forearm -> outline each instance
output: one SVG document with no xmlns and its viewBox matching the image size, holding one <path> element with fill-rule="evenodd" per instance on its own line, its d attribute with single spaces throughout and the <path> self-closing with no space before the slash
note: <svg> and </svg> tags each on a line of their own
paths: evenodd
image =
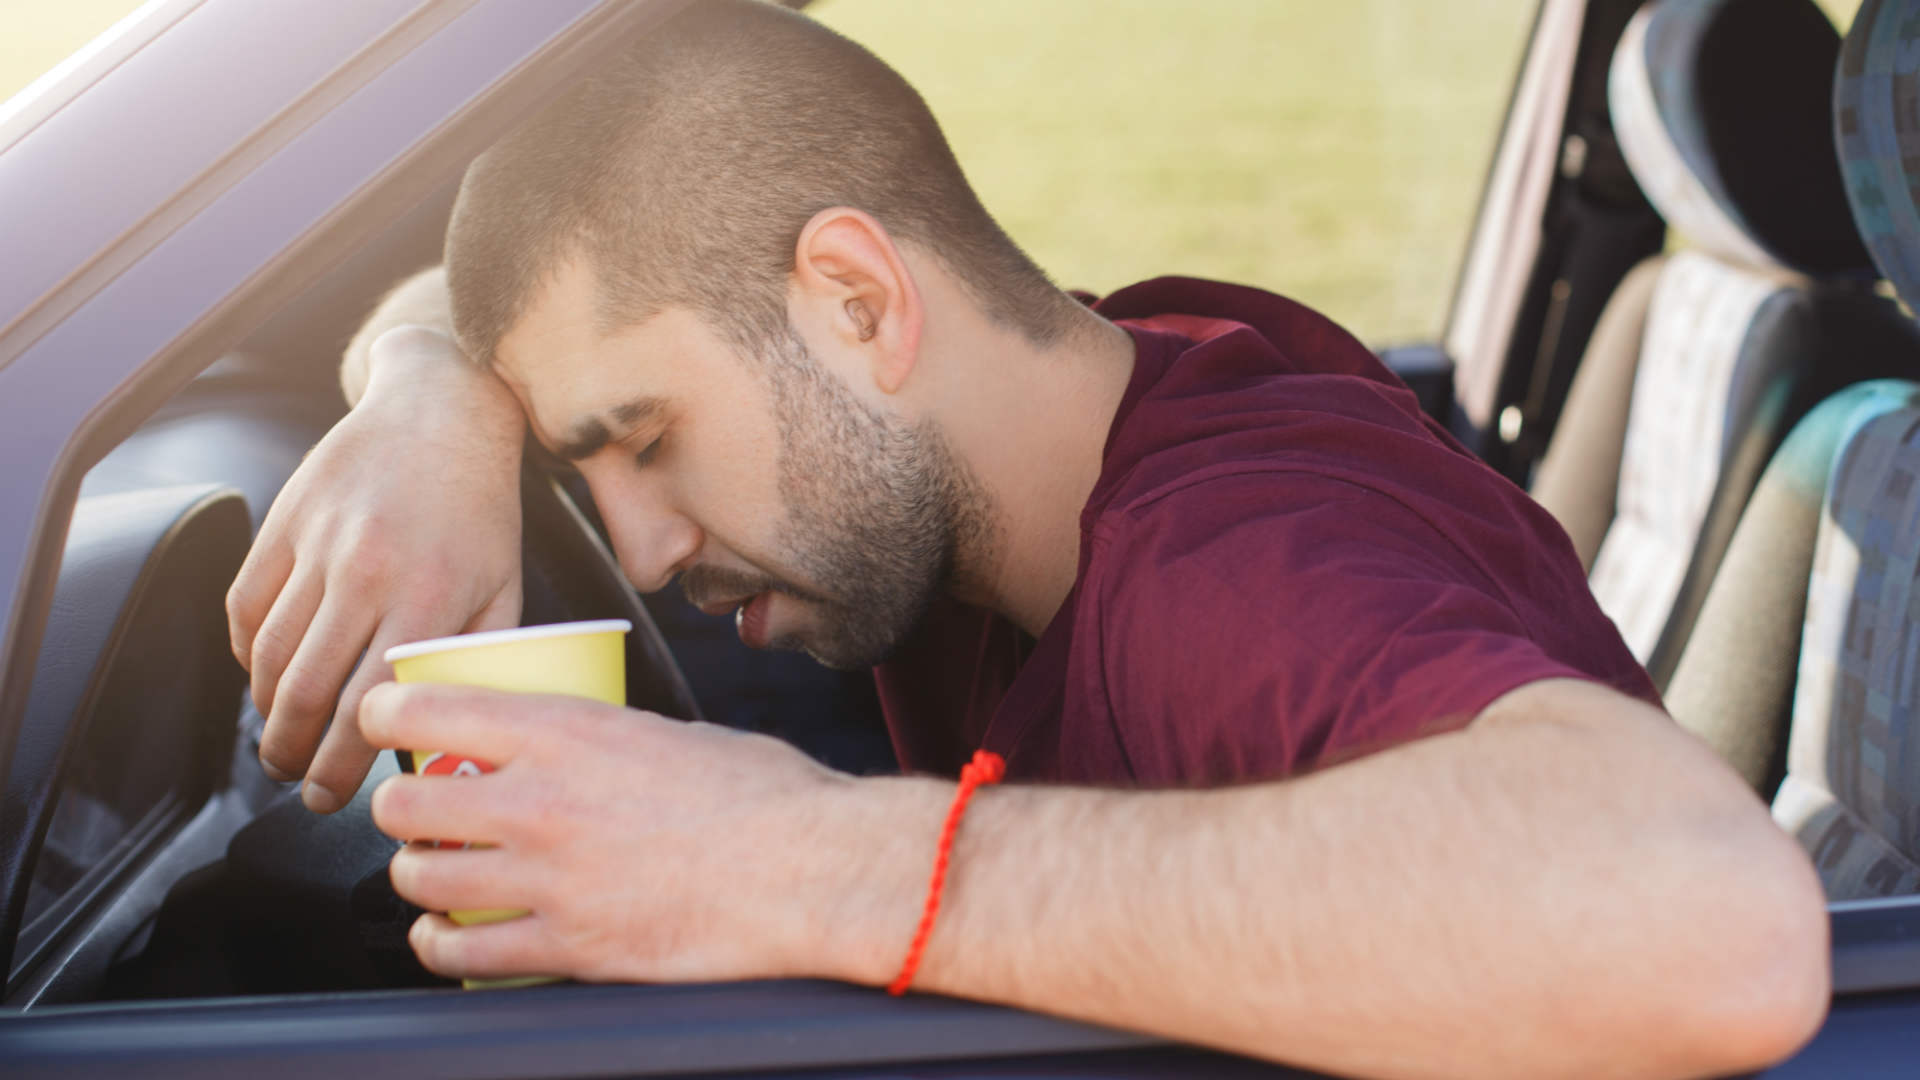
<svg viewBox="0 0 1920 1080">
<path fill-rule="evenodd" d="M 1214 791 L 1142 793 L 1016 787 L 982 793 L 960 831 L 946 903 L 916 985 L 924 989 L 1023 1005 L 1345 1073 L 1384 1076 L 1685 1075 L 1740 1067 L 1746 1057 L 1784 1054 L 1824 1006 L 1825 944 L 1816 884 L 1754 799 L 1650 709 L 1613 732 L 1584 722 L 1495 718 L 1292 782 Z M 903 780 L 870 793 L 895 805 L 876 820 L 937 822 L 947 788 Z M 851 949 L 861 981 L 886 981 L 912 927 L 902 926 Z M 929 840 L 906 871 L 869 874 L 875 894 L 891 897 L 924 881 Z M 897 840 L 874 846 L 873 861 L 900 857 Z"/>
<path fill-rule="evenodd" d="M 524 416 L 511 392 L 494 374 L 469 360 L 454 343 L 444 267 L 431 267 L 405 280 L 385 297 L 352 339 L 344 353 L 340 373 L 343 391 L 350 405 L 358 406 L 376 384 L 389 387 L 410 399 L 404 407 L 420 427 L 438 423 L 454 424 L 468 430 L 492 433 L 503 444 L 510 442 L 517 451 L 524 439 Z M 431 408 L 445 402 L 449 409 Z"/>
<path fill-rule="evenodd" d="M 436 266 L 419 272 L 404 281 L 387 294 L 350 341 L 343 355 L 340 371 L 341 387 L 349 405 L 358 404 L 369 384 L 373 364 L 372 345 L 386 331 L 405 325 L 419 325 L 438 331 L 452 341 L 451 312 L 444 267 Z"/>
</svg>

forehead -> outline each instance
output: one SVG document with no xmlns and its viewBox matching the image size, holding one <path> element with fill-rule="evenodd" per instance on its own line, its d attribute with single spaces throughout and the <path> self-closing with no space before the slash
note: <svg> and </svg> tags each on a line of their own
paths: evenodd
<svg viewBox="0 0 1920 1080">
<path fill-rule="evenodd" d="M 550 376 L 571 360 L 589 358 L 605 343 L 596 320 L 597 278 L 582 259 L 566 259 L 539 283 L 528 298 L 516 320 L 496 343 L 493 360 L 496 372 L 511 384 L 519 387 Z"/>
<path fill-rule="evenodd" d="M 596 423 L 602 429 L 638 424 L 701 384 L 700 371 L 726 355 L 724 346 L 693 313 L 676 307 L 664 310 L 638 324 L 605 333 L 598 318 L 597 281 L 591 270 L 578 260 L 563 263 L 530 298 L 521 316 L 499 341 L 494 356 L 494 371 L 514 390 L 544 440 L 555 445 L 593 434 Z"/>
</svg>

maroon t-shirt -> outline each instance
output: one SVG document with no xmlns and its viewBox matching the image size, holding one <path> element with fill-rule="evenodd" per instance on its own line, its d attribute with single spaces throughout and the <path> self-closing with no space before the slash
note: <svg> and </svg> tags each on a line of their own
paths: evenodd
<svg viewBox="0 0 1920 1080">
<path fill-rule="evenodd" d="M 1421 412 L 1412 393 L 1347 332 L 1297 303 L 1252 288 L 1166 277 L 1120 290 L 1094 307 L 1134 335 L 1135 370 L 1109 430 L 1101 474 L 1082 513 L 1078 574 L 1072 590 L 1037 642 L 1001 617 L 944 601 L 876 676 L 890 731 L 904 769 L 954 775 L 976 747 L 1004 754 L 1010 778 L 1132 785 L 1200 785 L 1280 777 L 1465 724 L 1501 694 L 1540 678 L 1586 677 L 1658 704 L 1652 684 L 1594 600 L 1571 544 L 1555 521 L 1523 492 L 1476 459 Z"/>
</svg>

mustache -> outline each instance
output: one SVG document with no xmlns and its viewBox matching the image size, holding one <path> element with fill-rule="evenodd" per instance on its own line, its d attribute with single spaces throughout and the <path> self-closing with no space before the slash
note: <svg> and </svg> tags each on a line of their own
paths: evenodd
<svg viewBox="0 0 1920 1080">
<path fill-rule="evenodd" d="M 723 567 L 697 566 L 683 573 L 680 580 L 682 592 L 689 603 L 698 606 L 719 600 L 745 597 L 767 592 L 777 592 L 805 600 L 820 602 L 823 598 L 777 578 Z"/>
</svg>

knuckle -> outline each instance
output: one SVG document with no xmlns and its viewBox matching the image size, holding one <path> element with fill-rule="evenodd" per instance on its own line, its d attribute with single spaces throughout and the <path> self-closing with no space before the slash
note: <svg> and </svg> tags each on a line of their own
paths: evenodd
<svg viewBox="0 0 1920 1080">
<path fill-rule="evenodd" d="M 491 822 L 491 829 L 501 842 L 521 850 L 563 851 L 568 839 L 564 823 L 579 821 L 578 807 L 571 805 L 566 798 L 542 787 L 529 790 L 522 787 L 495 792 L 496 819 Z M 591 859 L 593 852 L 581 853 Z"/>
<path fill-rule="evenodd" d="M 452 575 L 436 566 L 427 567 L 424 573 L 410 582 L 406 598 L 410 609 L 424 613 L 454 612 L 463 599 L 454 587 Z M 457 613 L 464 616 L 469 613 L 462 610 Z"/>
<path fill-rule="evenodd" d="M 396 538 L 402 523 L 396 523 L 383 514 L 373 513 L 357 523 L 349 533 L 347 546 L 352 556 L 347 568 L 373 578 L 384 578 L 401 554 Z"/>
<path fill-rule="evenodd" d="M 224 607 L 230 623 L 237 629 L 247 624 L 247 616 L 252 606 L 246 588 L 247 582 L 244 572 L 229 587 L 224 598 Z"/>
<path fill-rule="evenodd" d="M 525 874 L 514 883 L 526 900 L 529 909 L 552 915 L 558 915 L 564 911 L 569 898 L 564 888 L 556 883 L 564 874 L 556 873 Z"/>
<path fill-rule="evenodd" d="M 608 707 L 595 702 L 569 701 L 563 706 L 555 706 L 532 731 L 535 736 L 529 742 L 562 741 L 578 745 L 600 745 L 613 733 L 609 722 Z"/>
<path fill-rule="evenodd" d="M 275 694 L 275 708 L 297 717 L 312 717 L 325 714 L 331 710 L 336 697 L 329 681 L 307 669 L 288 670 L 279 681 Z"/>
<path fill-rule="evenodd" d="M 298 644 L 289 634 L 278 628 L 270 625 L 262 627 L 253 639 L 251 653 L 255 665 L 270 671 L 282 671 L 290 661 Z"/>
<path fill-rule="evenodd" d="M 362 544 L 356 544 L 352 554 L 336 565 L 333 576 L 338 587 L 360 593 L 370 592 L 377 589 L 385 583 L 387 576 L 384 565 L 378 557 L 365 552 Z"/>
</svg>

